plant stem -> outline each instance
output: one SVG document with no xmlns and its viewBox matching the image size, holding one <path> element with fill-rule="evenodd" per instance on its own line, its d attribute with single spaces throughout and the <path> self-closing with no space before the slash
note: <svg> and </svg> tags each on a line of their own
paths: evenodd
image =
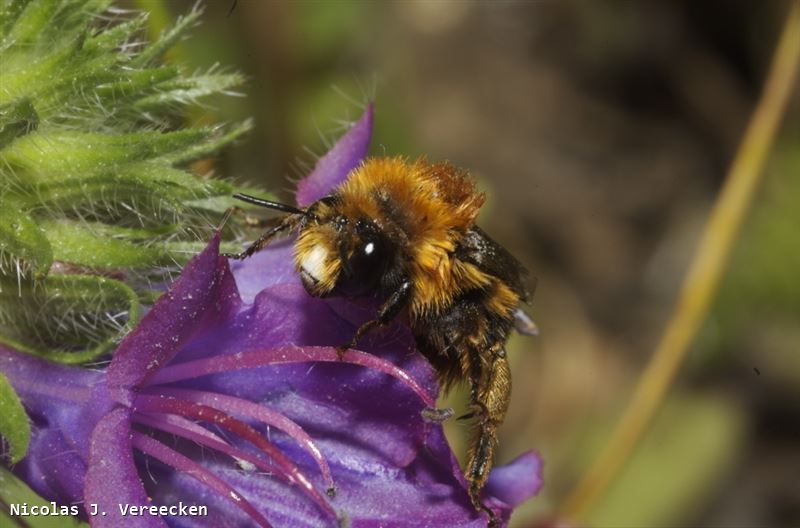
<svg viewBox="0 0 800 528">
<path fill-rule="evenodd" d="M 765 161 L 775 138 L 778 127 L 787 105 L 800 60 L 800 2 L 793 1 L 783 31 L 776 49 L 764 88 L 718 198 L 714 205 L 691 264 L 685 276 L 675 308 L 652 358 L 640 378 L 632 399 L 615 429 L 608 443 L 563 505 L 560 518 L 581 520 L 607 489 L 626 461 L 662 403 L 667 392 L 692 341 L 704 320 L 716 293 L 744 216 L 753 197 Z"/>
</svg>

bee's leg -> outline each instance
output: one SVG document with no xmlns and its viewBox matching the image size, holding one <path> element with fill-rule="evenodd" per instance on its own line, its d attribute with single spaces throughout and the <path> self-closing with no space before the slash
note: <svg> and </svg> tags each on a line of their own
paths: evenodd
<svg viewBox="0 0 800 528">
<path fill-rule="evenodd" d="M 269 218 L 261 218 L 251 215 L 244 209 L 238 206 L 231 206 L 228 210 L 232 214 L 241 217 L 247 227 L 256 228 L 270 228 L 281 222 L 284 219 L 275 217 Z"/>
<path fill-rule="evenodd" d="M 497 526 L 498 519 L 492 510 L 481 501 L 480 494 L 487 480 L 494 463 L 494 457 L 497 444 L 497 428 L 504 419 L 510 399 L 511 385 L 510 370 L 504 348 L 498 347 L 486 352 L 487 358 L 479 361 L 480 369 L 484 371 L 476 378 L 471 375 L 474 413 L 476 418 L 476 434 L 472 441 L 468 456 L 466 476 L 470 484 L 469 491 L 470 499 L 476 509 L 486 512 L 490 519 L 489 526 Z"/>
<path fill-rule="evenodd" d="M 340 360 L 348 349 L 355 348 L 359 340 L 368 332 L 374 328 L 388 324 L 402 309 L 407 303 L 410 297 L 412 289 L 412 283 L 408 280 L 404 280 L 400 285 L 390 296 L 381 307 L 378 313 L 378 317 L 363 324 L 359 327 L 354 336 L 347 344 L 337 347 L 337 351 Z"/>
<path fill-rule="evenodd" d="M 297 215 L 290 215 L 283 218 L 280 223 L 272 227 L 263 234 L 252 244 L 241 252 L 235 254 L 225 253 L 222 255 L 232 259 L 242 260 L 248 257 L 266 247 L 275 236 L 295 226 L 297 222 Z"/>
</svg>

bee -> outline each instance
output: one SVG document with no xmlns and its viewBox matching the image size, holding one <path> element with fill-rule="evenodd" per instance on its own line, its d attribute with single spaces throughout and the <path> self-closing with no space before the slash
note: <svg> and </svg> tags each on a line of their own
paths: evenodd
<svg viewBox="0 0 800 528">
<path fill-rule="evenodd" d="M 243 259 L 264 248 L 276 235 L 295 229 L 298 233 L 294 253 L 296 267 L 306 291 L 314 297 L 377 295 L 384 300 L 375 318 L 359 327 L 350 342 L 339 347 L 340 353 L 355 347 L 363 335 L 405 313 L 418 347 L 435 368 L 442 386 L 448 389 L 457 382 L 468 381 L 470 389 L 470 412 L 464 418 L 474 419 L 475 429 L 470 445 L 466 471 L 471 502 L 477 510 L 488 513 L 490 526 L 498 524 L 494 512 L 479 498 L 492 466 L 498 441 L 497 430 L 506 415 L 511 393 L 511 376 L 505 345 L 512 327 L 525 334 L 536 334 L 536 327 L 520 307 L 530 299 L 524 284 L 525 272 L 520 262 L 474 223 L 485 198 L 466 172 L 446 163 L 429 163 L 423 159 L 411 163 L 400 157 L 367 159 L 328 195 L 302 209 L 241 194 L 234 195 L 238 199 L 287 213 L 246 250 L 228 257 Z"/>
</svg>

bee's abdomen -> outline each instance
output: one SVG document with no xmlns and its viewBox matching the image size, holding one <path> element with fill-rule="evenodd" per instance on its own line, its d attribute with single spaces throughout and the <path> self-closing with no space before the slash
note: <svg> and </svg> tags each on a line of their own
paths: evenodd
<svg viewBox="0 0 800 528">
<path fill-rule="evenodd" d="M 495 287 L 489 287 L 465 292 L 456 297 L 447 309 L 432 313 L 427 313 L 412 324 L 418 347 L 436 369 L 442 384 L 446 388 L 458 381 L 479 377 L 478 369 L 485 366 L 492 351 L 503 347 L 513 324 L 513 310 L 507 310 L 508 298 L 498 299 L 498 296 L 506 296 L 507 292 Z"/>
</svg>

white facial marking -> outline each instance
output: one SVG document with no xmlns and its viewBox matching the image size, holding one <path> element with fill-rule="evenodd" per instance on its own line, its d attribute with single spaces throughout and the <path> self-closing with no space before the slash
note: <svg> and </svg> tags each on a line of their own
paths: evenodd
<svg viewBox="0 0 800 528">
<path fill-rule="evenodd" d="M 372 254 L 374 250 L 374 243 L 372 242 L 370 242 L 365 246 L 364 251 L 366 255 L 368 255 Z"/>
<path fill-rule="evenodd" d="M 301 262 L 301 266 L 306 273 L 316 280 L 321 280 L 325 271 L 325 263 L 328 252 L 322 245 L 316 245 L 306 254 Z"/>
</svg>

